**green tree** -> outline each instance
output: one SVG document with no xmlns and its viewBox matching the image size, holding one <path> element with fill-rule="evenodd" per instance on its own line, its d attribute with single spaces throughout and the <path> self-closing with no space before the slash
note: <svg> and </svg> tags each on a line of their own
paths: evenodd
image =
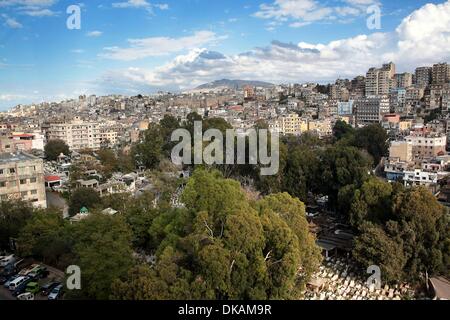
<svg viewBox="0 0 450 320">
<path fill-rule="evenodd" d="M 112 283 L 117 279 L 124 279 L 132 266 L 133 262 L 131 243 L 132 235 L 129 227 L 121 215 L 111 216 L 95 213 L 77 224 L 73 234 L 76 241 L 74 248 L 76 258 L 74 262 L 81 268 L 81 274 L 82 288 L 80 292 L 72 291 L 68 293 L 75 298 L 83 298 L 101 300 L 107 300 L 111 296 L 111 292 Z"/>
<path fill-rule="evenodd" d="M 431 275 L 438 274 L 448 275 L 450 267 L 448 258 L 450 254 L 449 237 L 450 225 L 447 211 L 427 189 L 419 188 L 403 189 L 394 184 L 392 188 L 386 183 L 374 179 L 364 184 L 361 190 L 356 191 L 352 208 L 353 220 L 357 221 L 360 233 L 355 241 L 354 256 L 359 263 L 366 267 L 369 263 L 379 265 L 389 281 L 397 280 L 416 281 L 421 280 L 426 272 Z"/>
<path fill-rule="evenodd" d="M 148 129 L 149 130 L 144 131 L 141 141 L 133 147 L 132 153 L 138 167 L 139 166 L 143 166 L 148 169 L 154 169 L 158 166 L 164 155 L 163 150 L 165 139 L 164 134 L 160 125 L 158 124 L 151 124 Z"/>
<path fill-rule="evenodd" d="M 110 149 L 103 148 L 97 152 L 100 161 L 103 167 L 103 171 L 104 175 L 109 176 L 117 169 L 118 165 L 118 161 L 116 155 L 114 151 Z"/>
<path fill-rule="evenodd" d="M 152 269 L 138 268 L 131 271 L 127 280 L 116 281 L 114 298 L 178 299 L 284 299 L 296 297 L 298 293 L 299 270 L 308 269 L 307 248 L 300 249 L 300 243 L 308 242 L 312 239 L 303 234 L 305 226 L 300 218 L 302 207 L 300 202 L 288 201 L 289 206 L 283 207 L 279 202 L 289 200 L 288 195 L 280 195 L 281 199 L 267 199 L 261 206 L 253 207 L 236 181 L 225 179 L 216 171 L 211 172 L 201 169 L 197 169 L 187 184 L 183 197 L 186 209 L 163 210 L 153 221 L 149 231 L 157 257 L 156 265 Z M 298 228 L 299 236 L 306 236 L 300 240 L 293 228 Z M 280 212 L 287 208 L 290 213 Z"/>
<path fill-rule="evenodd" d="M 35 213 L 21 230 L 18 240 L 20 256 L 31 256 L 50 265 L 64 269 L 70 262 L 73 258 L 72 248 L 75 240 L 71 237 L 71 226 L 58 213 L 46 211 L 41 211 Z"/>
<path fill-rule="evenodd" d="M 335 207 L 337 206 L 337 201 L 339 192 L 344 186 L 353 185 L 359 188 L 369 176 L 369 172 L 371 165 L 371 161 L 370 157 L 359 150 L 352 147 L 333 146 L 322 150 L 319 155 L 320 163 L 319 167 L 320 177 L 319 191 L 329 196 L 330 204 Z"/>
<path fill-rule="evenodd" d="M 0 201 L 0 248 L 4 249 L 9 248 L 10 242 L 10 237 L 14 238 L 18 237 L 21 230 L 33 216 L 35 209 L 30 206 L 32 205 L 22 201 L 16 200 L 14 201 Z"/>
<path fill-rule="evenodd" d="M 175 130 L 180 128 L 181 127 L 180 123 L 178 119 L 170 115 L 165 115 L 163 119 L 161 119 L 160 124 L 161 128 L 161 132 L 164 141 L 162 149 L 165 157 L 170 159 L 172 148 L 178 143 L 176 142 L 172 142 L 171 139 L 172 134 Z"/>
<path fill-rule="evenodd" d="M 345 137 L 350 137 L 354 135 L 355 133 L 355 129 L 350 125 L 343 121 L 339 120 L 338 120 L 333 128 L 333 136 L 338 140 L 340 140 Z"/>
<path fill-rule="evenodd" d="M 370 224 L 366 224 L 363 228 L 362 234 L 355 239 L 355 243 L 353 251 L 353 256 L 365 269 L 373 265 L 377 265 L 380 267 L 383 281 L 392 282 L 398 281 L 402 279 L 406 262 L 406 257 L 403 248 L 402 243 L 398 242 L 387 235 L 385 231 L 381 227 Z"/>
<path fill-rule="evenodd" d="M 101 206 L 101 199 L 98 193 L 94 189 L 90 188 L 76 188 L 70 196 L 69 205 L 69 213 L 71 216 L 75 215 L 81 211 L 79 210 L 85 207 L 90 210 L 94 209 Z"/>
<path fill-rule="evenodd" d="M 378 165 L 382 157 L 387 156 L 389 147 L 388 136 L 386 130 L 378 124 L 373 124 L 364 127 L 357 130 L 354 136 L 354 145 L 359 148 L 362 148 L 368 151 L 373 158 L 373 163 L 375 166 Z"/>
<path fill-rule="evenodd" d="M 54 161 L 57 160 L 58 156 L 62 153 L 67 156 L 70 155 L 70 151 L 68 146 L 63 140 L 55 139 L 56 140 L 52 140 L 48 141 L 44 148 L 45 155 L 46 159 L 50 161 Z"/>
<path fill-rule="evenodd" d="M 288 153 L 286 164 L 283 174 L 283 190 L 305 202 L 309 191 L 317 190 L 318 186 L 319 164 L 319 160 L 316 152 L 304 145 L 299 145 L 297 146 L 293 146 Z"/>
<path fill-rule="evenodd" d="M 316 245 L 314 236 L 309 232 L 309 224 L 306 219 L 306 212 L 304 203 L 286 193 L 269 195 L 256 203 L 260 212 L 266 210 L 270 210 L 277 215 L 282 218 L 297 237 L 299 246 L 300 262 L 298 268 L 300 276 L 297 278 L 298 287 L 303 289 L 306 283 L 319 266 L 322 259 L 321 251 L 317 245 Z"/>
<path fill-rule="evenodd" d="M 382 223 L 390 217 L 391 213 L 391 199 L 393 190 L 391 184 L 380 179 L 376 178 L 371 178 L 364 183 L 360 189 L 355 191 L 349 214 L 349 222 L 355 227 L 357 227 L 368 221 L 376 223 Z"/>
<path fill-rule="evenodd" d="M 421 187 L 406 190 L 396 195 L 393 200 L 394 204 L 394 215 L 393 220 L 396 221 L 395 228 L 391 226 L 392 234 L 403 240 L 405 253 L 408 259 L 405 270 L 408 277 L 416 280 L 418 274 L 427 272 L 431 274 L 444 272 L 448 273 L 450 269 L 448 263 L 444 260 L 450 253 L 448 244 L 449 238 L 450 223 L 447 209 L 437 202 L 436 198 L 425 188 Z"/>
</svg>

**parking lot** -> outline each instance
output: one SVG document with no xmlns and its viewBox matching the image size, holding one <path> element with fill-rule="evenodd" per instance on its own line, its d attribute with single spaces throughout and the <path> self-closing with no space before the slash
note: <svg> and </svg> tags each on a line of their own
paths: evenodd
<svg viewBox="0 0 450 320">
<path fill-rule="evenodd" d="M 26 276 L 34 279 L 28 281 L 33 283 L 35 287 L 34 300 L 47 300 L 48 298 L 46 294 L 45 296 L 42 292 L 43 287 L 48 284 L 58 283 L 62 283 L 64 276 L 63 272 L 50 266 L 34 261 L 28 261 L 25 265 L 21 265 L 20 268 L 16 268 L 15 274 L 27 272 L 26 271 L 31 268 L 40 268 L 46 271 L 39 276 L 33 277 L 32 273 Z M 0 286 L 0 300 L 15 300 L 17 299 L 9 289 L 2 283 Z M 24 291 L 20 293 L 23 293 L 27 290 L 22 290 Z"/>
</svg>

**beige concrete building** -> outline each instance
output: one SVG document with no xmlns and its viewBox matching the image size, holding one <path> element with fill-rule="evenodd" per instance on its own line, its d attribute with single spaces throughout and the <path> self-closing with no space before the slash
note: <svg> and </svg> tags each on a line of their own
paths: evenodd
<svg viewBox="0 0 450 320">
<path fill-rule="evenodd" d="M 389 153 L 390 158 L 397 158 L 401 161 L 406 162 L 411 162 L 413 158 L 413 146 L 411 142 L 405 141 L 393 141 L 391 144 L 390 148 Z"/>
<path fill-rule="evenodd" d="M 436 84 L 435 85 L 447 83 L 450 81 L 450 65 L 446 63 L 441 63 L 433 65 L 432 72 L 432 84 Z"/>
<path fill-rule="evenodd" d="M 0 156 L 0 201 L 19 199 L 26 201 L 30 201 L 35 207 L 47 208 L 43 165 L 43 160 L 34 156 L 24 153 L 18 153 L 14 154 L 8 153 L 2 153 Z"/>
<path fill-rule="evenodd" d="M 71 150 L 77 151 L 85 149 L 98 150 L 101 146 L 101 137 L 99 124 L 94 122 L 86 122 L 76 118 L 72 121 L 63 123 L 52 123 L 47 131 L 48 139 L 49 140 L 59 139 L 65 141 Z"/>
<path fill-rule="evenodd" d="M 406 141 L 411 143 L 412 147 L 413 157 L 417 157 L 421 158 L 426 157 L 435 157 L 441 155 L 446 154 L 447 136 L 443 134 L 424 132 L 413 132 L 411 135 L 405 138 Z"/>
<path fill-rule="evenodd" d="M 402 73 L 400 74 L 395 74 L 394 81 L 394 87 L 397 88 L 407 88 L 413 85 L 413 74 L 409 73 Z"/>
<path fill-rule="evenodd" d="M 432 77 L 432 68 L 430 67 L 420 67 L 415 69 L 415 82 L 417 86 L 422 87 L 427 87 L 430 83 L 431 85 Z"/>
<path fill-rule="evenodd" d="M 365 92 L 366 96 L 388 95 L 395 84 L 394 77 L 396 69 L 395 64 L 391 62 L 392 63 L 385 64 L 380 68 L 370 68 L 366 75 L 365 86 Z"/>
<path fill-rule="evenodd" d="M 269 125 L 269 129 L 272 131 L 278 132 L 282 134 L 300 135 L 304 132 L 308 131 L 308 121 L 300 117 L 297 113 L 292 113 L 281 117 L 273 121 Z"/>
</svg>

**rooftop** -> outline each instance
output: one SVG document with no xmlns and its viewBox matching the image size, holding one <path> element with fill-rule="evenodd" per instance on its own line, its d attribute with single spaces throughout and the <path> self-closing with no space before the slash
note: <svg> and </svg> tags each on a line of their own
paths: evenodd
<svg viewBox="0 0 450 320">
<path fill-rule="evenodd" d="M 35 160 L 40 159 L 32 155 L 21 152 L 17 152 L 19 153 L 0 153 L 0 164 L 14 162 L 28 161 L 33 160 Z"/>
</svg>

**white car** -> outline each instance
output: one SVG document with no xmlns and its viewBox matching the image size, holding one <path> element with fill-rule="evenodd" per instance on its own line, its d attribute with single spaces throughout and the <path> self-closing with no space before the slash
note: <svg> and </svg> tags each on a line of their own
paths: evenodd
<svg viewBox="0 0 450 320">
<path fill-rule="evenodd" d="M 29 301 L 31 300 L 35 300 L 34 294 L 29 292 L 25 292 L 27 293 L 20 294 L 17 298 L 19 300 L 25 300 Z"/>
</svg>

